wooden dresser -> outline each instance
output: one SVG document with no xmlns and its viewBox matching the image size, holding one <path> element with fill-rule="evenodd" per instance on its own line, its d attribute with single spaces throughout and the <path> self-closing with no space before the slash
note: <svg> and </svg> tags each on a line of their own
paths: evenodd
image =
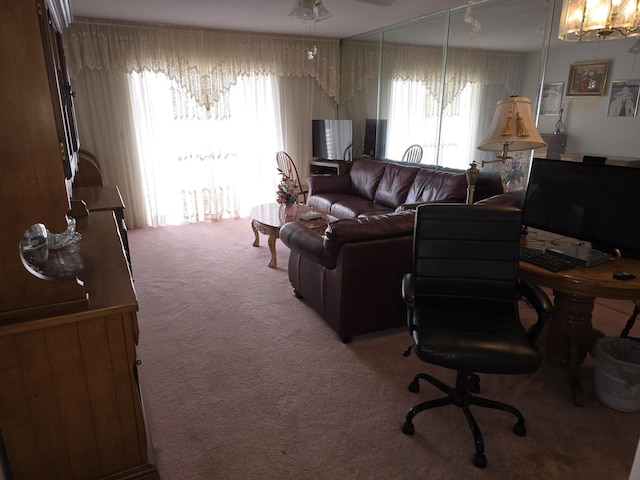
<svg viewBox="0 0 640 480">
<path fill-rule="evenodd" d="M 150 460 L 151 449 L 144 419 L 142 399 L 138 383 L 138 361 L 136 351 L 138 340 L 137 311 L 138 305 L 116 219 L 113 210 L 90 212 L 88 216 L 76 218 L 81 241 L 58 250 L 50 250 L 48 260 L 40 274 L 28 268 L 20 252 L 21 237 L 31 225 L 41 223 L 51 232 L 60 233 L 66 229 L 78 142 L 73 113 L 73 99 L 59 33 L 70 21 L 70 0 L 5 0 L 0 8 L 0 92 L 3 108 L 0 118 L 0 293 L 0 476 L 16 479 L 159 479 L 157 470 Z"/>
</svg>

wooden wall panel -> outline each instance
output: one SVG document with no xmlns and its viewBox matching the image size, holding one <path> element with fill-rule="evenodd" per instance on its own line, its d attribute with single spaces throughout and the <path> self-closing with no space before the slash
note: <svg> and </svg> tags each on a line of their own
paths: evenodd
<svg viewBox="0 0 640 480">
<path fill-rule="evenodd" d="M 67 446 L 67 454 L 71 460 L 73 476 L 70 478 L 98 478 L 100 474 L 100 459 L 97 445 L 91 400 L 88 393 L 88 388 L 78 330 L 76 323 L 69 323 L 44 329 L 50 358 L 53 379 L 55 386 L 59 412 L 64 430 L 64 436 Z"/>
<path fill-rule="evenodd" d="M 120 380 L 115 386 L 115 390 L 120 408 L 122 434 L 125 442 L 126 459 L 128 464 L 137 465 L 147 458 L 146 447 L 145 428 L 141 412 L 141 402 L 133 371 L 136 360 L 136 353 L 132 325 L 137 325 L 137 321 L 134 315 L 128 314 L 123 314 L 118 322 L 111 320 L 108 324 L 108 333 L 109 345 L 114 361 L 113 366 L 115 374 Z"/>
<path fill-rule="evenodd" d="M 123 461 L 126 457 L 126 449 L 124 448 L 121 424 L 121 411 L 124 406 L 118 401 L 116 389 L 121 380 L 116 378 L 114 366 L 121 362 L 120 358 L 111 352 L 108 332 L 110 328 L 118 328 L 121 321 L 119 317 L 111 317 L 82 322 L 78 326 L 82 349 L 89 396 L 91 400 L 96 437 L 100 456 L 101 472 L 104 476 L 138 464 L 141 462 L 127 464 Z M 124 342 L 125 338 L 120 338 L 119 342 Z"/>
<path fill-rule="evenodd" d="M 44 478 L 44 468 L 37 441 L 36 430 L 30 410 L 24 377 L 19 359 L 18 345 L 10 337 L 0 337 L 0 424 L 6 449 L 11 459 L 12 470 L 15 478 Z"/>
</svg>

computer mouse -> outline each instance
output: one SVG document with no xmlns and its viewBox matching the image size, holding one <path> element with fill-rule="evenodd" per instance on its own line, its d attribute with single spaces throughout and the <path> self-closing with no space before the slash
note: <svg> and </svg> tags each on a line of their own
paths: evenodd
<svg viewBox="0 0 640 480">
<path fill-rule="evenodd" d="M 614 270 L 616 271 L 613 271 L 613 278 L 620 280 L 630 280 L 635 278 L 635 275 L 631 273 L 623 271 L 618 270 Z"/>
</svg>

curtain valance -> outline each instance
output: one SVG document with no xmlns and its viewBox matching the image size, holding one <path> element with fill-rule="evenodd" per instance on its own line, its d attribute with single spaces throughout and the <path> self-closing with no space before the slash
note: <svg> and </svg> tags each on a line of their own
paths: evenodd
<svg viewBox="0 0 640 480">
<path fill-rule="evenodd" d="M 443 61 L 444 51 L 442 47 L 395 44 L 386 44 L 381 48 L 379 42 L 344 42 L 342 49 L 343 65 L 350 65 L 350 71 L 343 66 L 341 99 L 345 100 L 354 96 L 366 81 L 377 79 L 380 74 L 383 80 L 400 80 L 421 82 L 433 89 L 432 96 L 439 96 L 439 90 L 442 83 Z M 457 93 L 468 83 L 479 83 L 486 86 L 493 85 L 504 85 L 506 90 L 517 94 L 522 78 L 524 63 L 524 55 L 518 53 L 500 52 L 450 48 L 447 52 L 445 82 L 445 105 L 450 104 Z M 380 72 L 380 59 L 382 55 L 382 72 Z"/>
<path fill-rule="evenodd" d="M 224 94 L 239 76 L 259 74 L 282 76 L 312 76 L 328 95 L 338 101 L 339 89 L 340 46 L 338 40 L 219 31 L 182 27 L 141 24 L 84 19 L 76 19 L 63 34 L 64 45 L 71 77 L 75 78 L 85 69 L 125 73 L 146 71 L 163 72 L 184 88 L 202 105 L 209 109 L 216 109 Z M 317 54 L 310 59 L 307 52 L 314 50 L 317 46 Z"/>
</svg>

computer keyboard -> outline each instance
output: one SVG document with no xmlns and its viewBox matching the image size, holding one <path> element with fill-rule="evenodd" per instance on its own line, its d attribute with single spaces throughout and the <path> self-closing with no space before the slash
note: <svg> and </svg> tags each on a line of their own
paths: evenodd
<svg viewBox="0 0 640 480">
<path fill-rule="evenodd" d="M 520 248 L 520 260 L 554 272 L 557 272 L 574 267 L 576 263 L 563 257 L 550 253 L 544 252 L 540 250 L 522 246 Z"/>
</svg>

